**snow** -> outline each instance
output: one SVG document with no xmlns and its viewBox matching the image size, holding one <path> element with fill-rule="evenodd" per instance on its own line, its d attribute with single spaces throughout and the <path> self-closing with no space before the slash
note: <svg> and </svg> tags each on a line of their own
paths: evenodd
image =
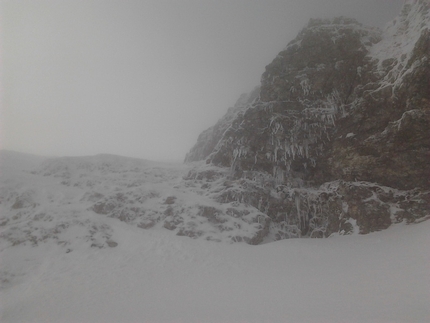
<svg viewBox="0 0 430 323">
<path fill-rule="evenodd" d="M 403 78 L 414 71 L 414 69 L 422 62 L 416 61 L 410 61 L 414 54 L 414 49 L 418 41 L 430 28 L 430 7 L 427 0 L 407 0 L 404 5 L 401 14 L 387 25 L 384 31 L 382 40 L 370 48 L 369 55 L 377 62 L 378 72 L 383 78 L 379 89 L 394 86 L 395 88 L 401 86 Z M 387 67 L 390 72 L 387 73 Z"/>
<path fill-rule="evenodd" d="M 220 185 L 215 178 L 204 185 L 214 185 L 206 196 L 193 182 L 182 180 L 191 166 L 164 164 L 107 155 L 46 160 L 42 158 L 2 151 L 0 155 L 0 322 L 87 322 L 276 322 L 428 322 L 430 318 L 429 234 L 430 221 L 409 225 L 397 224 L 382 232 L 365 235 L 333 236 L 327 239 L 290 239 L 254 246 L 241 242 L 231 243 L 226 232 L 215 232 L 218 227 L 213 222 L 220 220 L 222 226 L 246 225 L 246 217 L 232 215 L 226 223 L 224 213 L 218 213 L 204 222 L 192 216 L 191 208 L 198 206 L 223 210 L 223 206 L 209 197 Z M 130 192 L 125 197 L 131 199 L 136 192 L 148 194 L 140 196 L 147 213 L 156 212 L 161 215 L 168 208 L 182 208 L 184 221 L 193 221 L 204 234 L 196 239 L 180 236 L 158 225 L 146 230 L 136 226 L 135 220 L 126 221 L 87 210 L 99 197 L 96 192 L 106 196 L 110 193 Z M 224 206 L 241 211 L 264 222 L 261 213 L 237 203 Z M 23 203 L 11 212 L 9 207 L 17 199 Z M 238 184 L 232 181 L 222 184 L 233 188 Z M 206 240 L 210 234 L 215 237 L 221 242 Z M 234 241 L 238 231 L 232 232 Z M 140 203 L 132 199 L 135 206 Z"/>
<path fill-rule="evenodd" d="M 0 156 L 2 161 L 2 173 L 0 177 L 0 224 L 5 223 L 0 233 L 0 250 L 23 243 L 31 243 L 36 244 L 50 240 L 68 247 L 74 241 L 67 232 L 74 230 L 91 245 L 102 247 L 112 244 L 111 237 L 113 229 L 103 223 L 105 217 L 111 217 L 143 229 L 163 227 L 172 231 L 176 234 L 204 239 L 230 242 L 247 238 L 251 239 L 262 229 L 258 221 L 261 212 L 254 207 L 240 203 L 225 201 L 221 203 L 216 201 L 227 188 L 224 172 L 230 172 L 204 164 L 196 172 L 193 164 L 163 164 L 142 160 L 109 155 L 55 158 L 36 163 L 25 171 L 15 168 L 15 156 L 1 152 Z M 232 194 L 241 191 L 236 182 L 232 187 Z"/>
<path fill-rule="evenodd" d="M 348 133 L 346 136 L 346 138 L 354 137 L 356 135 L 353 133 Z"/>
<path fill-rule="evenodd" d="M 380 64 L 386 59 L 392 57 L 401 59 L 402 55 L 410 56 L 415 45 L 418 39 L 424 30 L 430 28 L 430 14 L 427 1 L 419 0 L 407 0 L 403 8 L 402 14 L 386 25 L 384 32 L 383 39 L 371 48 L 371 55 L 374 57 L 379 59 Z"/>
<path fill-rule="evenodd" d="M 163 231 L 142 231 L 122 223 L 115 223 L 115 239 L 119 244 L 117 248 L 98 250 L 82 246 L 69 253 L 57 246 L 49 245 L 41 247 L 22 246 L 2 252 L 2 267 L 31 268 L 31 272 L 17 284 L 1 291 L 1 322 L 264 322 L 429 322 L 430 283 L 428 268 L 430 261 L 428 250 L 430 239 L 427 233 L 430 228 L 430 220 L 419 225 L 397 226 L 383 232 L 362 236 L 337 237 L 321 240 L 302 239 L 286 240 L 259 246 L 240 244 L 231 245 L 178 237 Z"/>
</svg>

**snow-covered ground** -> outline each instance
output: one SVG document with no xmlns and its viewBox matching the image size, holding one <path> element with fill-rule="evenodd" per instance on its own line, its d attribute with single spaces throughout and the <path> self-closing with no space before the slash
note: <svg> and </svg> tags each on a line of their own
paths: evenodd
<svg viewBox="0 0 430 323">
<path fill-rule="evenodd" d="M 43 158 L 2 151 L 0 162 L 0 322 L 11 322 L 225 322 L 430 322 L 430 235 L 430 221 L 409 225 L 397 224 L 384 231 L 366 235 L 334 236 L 327 239 L 290 239 L 254 246 L 243 243 L 232 243 L 228 235 L 232 230 L 221 231 L 231 223 L 223 220 L 224 214 L 212 213 L 206 210 L 236 207 L 217 204 L 194 182 L 182 179 L 190 171 L 190 166 L 156 163 L 113 156 L 101 156 L 44 160 Z M 202 233 L 197 237 L 177 236 L 178 230 L 171 230 L 162 225 L 163 221 L 142 227 L 140 218 L 164 216 L 164 220 L 183 209 L 183 221 L 194 221 Z M 234 223 L 244 225 L 247 216 L 253 215 L 254 210 L 250 208 L 242 219 L 233 217 Z M 95 212 L 94 208 L 101 200 L 111 213 Z M 218 189 L 215 178 L 209 185 L 209 193 Z M 203 204 L 206 209 L 200 216 L 196 216 Z M 247 210 L 238 204 L 235 210 Z M 135 205 L 133 210 L 126 202 Z M 126 201 L 124 196 L 133 196 Z"/>
<path fill-rule="evenodd" d="M 430 255 L 428 251 L 430 221 L 418 225 L 397 226 L 383 232 L 360 236 L 337 237 L 322 240 L 306 239 L 293 239 L 257 246 L 211 242 L 179 237 L 163 230 L 143 231 L 122 223 L 114 223 L 117 248 L 100 250 L 83 246 L 67 253 L 59 246 L 46 244 L 40 247 L 20 246 L 2 251 L 2 267 L 13 267 L 31 270 L 21 282 L 1 291 L 2 322 L 311 322 L 430 322 Z"/>
</svg>

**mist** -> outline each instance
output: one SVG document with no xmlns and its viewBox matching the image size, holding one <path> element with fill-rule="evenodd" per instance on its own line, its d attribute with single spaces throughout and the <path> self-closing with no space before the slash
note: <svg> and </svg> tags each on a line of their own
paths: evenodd
<svg viewBox="0 0 430 323">
<path fill-rule="evenodd" d="M 241 93 L 248 92 L 259 83 L 264 69 L 307 23 L 310 18 L 326 18 L 342 15 L 354 18 L 366 25 L 382 27 L 397 15 L 404 0 L 269 0 L 265 1 L 247 0 L 210 1 L 200 0 L 165 1 L 155 0 L 128 0 L 114 1 L 92 0 L 73 1 L 43 0 L 2 0 L 1 5 L 1 71 L 0 148 L 51 156 L 90 155 L 106 153 L 157 160 L 182 160 L 201 132 L 215 123 L 239 97 Z"/>
</svg>

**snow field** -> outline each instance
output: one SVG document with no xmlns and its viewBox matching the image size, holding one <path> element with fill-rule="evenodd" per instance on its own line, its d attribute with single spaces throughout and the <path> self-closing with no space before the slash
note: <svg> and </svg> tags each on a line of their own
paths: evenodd
<svg viewBox="0 0 430 323">
<path fill-rule="evenodd" d="M 19 284 L 1 291 L 2 312 L 0 318 L 1 322 L 259 322 L 427 322 L 430 318 L 429 235 L 430 221 L 416 225 L 397 225 L 385 231 L 362 236 L 340 236 L 327 239 L 292 239 L 256 246 L 241 243 L 235 244 L 218 243 L 179 237 L 162 230 L 143 231 L 111 219 L 115 227 L 114 240 L 118 242 L 118 247 L 109 249 L 95 249 L 83 244 L 67 254 L 62 247 L 53 244 L 35 248 L 26 245 L 2 251 L 2 264 L 14 262 L 19 267 L 31 266 L 31 271 Z"/>
</svg>

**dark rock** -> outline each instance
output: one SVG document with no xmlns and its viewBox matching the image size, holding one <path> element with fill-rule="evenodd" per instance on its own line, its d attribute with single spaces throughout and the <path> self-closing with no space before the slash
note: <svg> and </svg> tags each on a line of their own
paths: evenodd
<svg viewBox="0 0 430 323">
<path fill-rule="evenodd" d="M 167 197 L 164 203 L 165 204 L 169 204 L 167 205 L 174 204 L 176 200 L 176 197 L 174 196 L 170 196 L 168 197 Z"/>
<path fill-rule="evenodd" d="M 243 238 L 248 244 L 255 245 L 262 243 L 265 237 L 268 235 L 270 227 L 271 220 L 269 217 L 265 216 L 260 216 L 258 221 L 259 229 L 252 238 L 243 237 L 245 238 Z"/>
<path fill-rule="evenodd" d="M 156 223 L 154 220 L 146 220 L 148 221 L 143 221 L 136 225 L 140 228 L 144 229 L 148 229 L 154 227 Z"/>
<path fill-rule="evenodd" d="M 106 242 L 109 247 L 113 248 L 117 246 L 119 244 L 116 242 L 111 240 L 107 240 Z"/>
<path fill-rule="evenodd" d="M 166 220 L 163 225 L 163 227 L 169 230 L 174 230 L 178 227 L 177 226 L 174 221 L 172 221 Z"/>
<path fill-rule="evenodd" d="M 222 217 L 222 211 L 219 210 L 213 207 L 205 206 L 200 206 L 199 209 L 198 215 L 206 218 L 209 222 L 214 223 L 222 223 L 227 222 L 225 221 L 227 220 Z"/>
</svg>

